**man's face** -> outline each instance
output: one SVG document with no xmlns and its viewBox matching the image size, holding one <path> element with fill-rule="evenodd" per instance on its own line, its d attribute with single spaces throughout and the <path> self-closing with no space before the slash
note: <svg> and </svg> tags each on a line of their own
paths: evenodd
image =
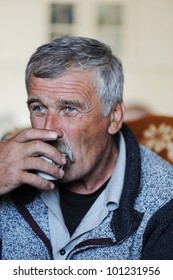
<svg viewBox="0 0 173 280">
<path fill-rule="evenodd" d="M 67 158 L 67 163 L 64 169 L 65 175 L 63 180 L 64 182 L 80 180 L 88 176 L 93 176 L 97 173 L 102 172 L 104 159 L 110 149 L 111 141 L 112 138 L 108 131 L 110 124 L 110 117 L 103 117 L 103 109 L 95 89 L 92 78 L 94 74 L 83 71 L 79 72 L 69 73 L 61 77 L 50 79 L 37 78 L 33 76 L 30 77 L 28 89 L 28 104 L 30 112 L 31 123 L 34 128 L 54 130 L 58 133 L 60 144 L 66 143 L 65 144 L 71 152 L 73 154 L 71 159 Z"/>
</svg>

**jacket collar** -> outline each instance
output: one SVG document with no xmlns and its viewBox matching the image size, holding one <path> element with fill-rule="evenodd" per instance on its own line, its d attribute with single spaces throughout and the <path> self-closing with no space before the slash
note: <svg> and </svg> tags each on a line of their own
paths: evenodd
<svg viewBox="0 0 173 280">
<path fill-rule="evenodd" d="M 125 140 L 126 146 L 126 167 L 123 190 L 121 196 L 119 208 L 115 210 L 111 223 L 112 229 L 115 234 L 117 241 L 120 241 L 129 236 L 137 229 L 142 219 L 143 215 L 134 209 L 134 203 L 139 191 L 140 186 L 141 174 L 141 163 L 140 148 L 136 138 L 129 128 L 124 124 L 121 130 L 123 134 Z"/>
</svg>

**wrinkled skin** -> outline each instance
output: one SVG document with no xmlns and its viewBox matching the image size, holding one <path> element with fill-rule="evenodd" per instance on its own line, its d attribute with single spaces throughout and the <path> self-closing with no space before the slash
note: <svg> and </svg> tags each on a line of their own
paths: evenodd
<svg viewBox="0 0 173 280">
<path fill-rule="evenodd" d="M 114 107 L 108 117 L 103 117 L 103 109 L 92 81 L 92 74 L 85 71 L 69 73 L 59 78 L 49 79 L 44 79 L 31 76 L 28 85 L 28 105 L 30 113 L 31 122 L 33 129 L 26 130 L 20 133 L 15 137 L 0 144 L 0 194 L 8 192 L 24 183 L 47 190 L 53 188 L 53 184 L 32 172 L 27 172 L 33 170 L 40 170 L 56 177 L 61 182 L 66 184 L 72 191 L 80 193 L 91 193 L 97 189 L 111 176 L 116 163 L 118 153 L 113 136 L 118 132 L 122 124 L 124 112 L 124 106 L 121 102 Z M 67 154 L 66 160 L 56 147 L 56 140 L 69 147 L 73 154 L 73 159 L 70 159 Z M 60 165 L 64 165 L 64 171 L 36 156 L 40 154 L 48 157 Z M 55 134 L 53 139 L 51 131 Z"/>
</svg>

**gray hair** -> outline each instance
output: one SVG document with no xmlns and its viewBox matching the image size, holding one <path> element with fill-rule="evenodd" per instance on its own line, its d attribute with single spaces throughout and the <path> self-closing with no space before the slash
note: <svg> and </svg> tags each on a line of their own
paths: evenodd
<svg viewBox="0 0 173 280">
<path fill-rule="evenodd" d="M 93 71 L 93 82 L 94 82 L 103 107 L 104 115 L 107 116 L 115 105 L 123 100 L 123 90 L 124 76 L 121 62 L 112 52 L 109 46 L 94 39 L 72 36 L 65 36 L 52 41 L 39 47 L 31 57 L 27 65 L 25 76 L 26 88 L 28 88 L 28 83 L 30 75 L 40 78 L 56 78 L 68 72 L 84 70 Z"/>
</svg>

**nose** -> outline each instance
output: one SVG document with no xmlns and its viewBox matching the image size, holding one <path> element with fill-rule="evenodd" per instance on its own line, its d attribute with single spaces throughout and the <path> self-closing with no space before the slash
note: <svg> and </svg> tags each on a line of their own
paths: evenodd
<svg viewBox="0 0 173 280">
<path fill-rule="evenodd" d="M 59 126 L 59 119 L 57 115 L 52 113 L 48 113 L 48 116 L 47 114 L 46 119 L 44 125 L 44 129 L 55 131 L 58 133 L 58 138 L 62 138 L 63 137 L 63 133 Z"/>
</svg>

